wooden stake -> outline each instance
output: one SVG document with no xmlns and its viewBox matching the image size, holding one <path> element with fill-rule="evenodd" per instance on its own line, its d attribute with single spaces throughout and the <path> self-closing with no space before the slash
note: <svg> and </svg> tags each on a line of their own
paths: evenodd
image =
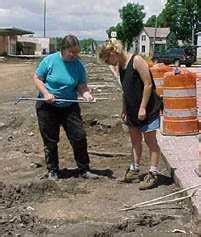
<svg viewBox="0 0 201 237">
<path fill-rule="evenodd" d="M 153 203 L 150 203 L 138 206 L 134 206 L 129 208 L 121 209 L 121 211 L 127 211 L 132 210 L 136 208 L 140 208 L 145 207 L 156 205 L 168 204 L 176 202 L 182 201 L 189 198 L 193 197 L 197 191 L 197 190 L 195 191 L 191 194 L 187 196 L 179 198 L 176 198 L 171 200 L 161 201 Z"/>
<path fill-rule="evenodd" d="M 160 197 L 147 201 L 139 203 L 127 208 L 121 209 L 121 211 L 131 210 L 136 208 L 137 207 L 150 203 L 156 201 L 167 198 L 168 197 L 178 194 L 194 189 L 201 186 L 201 184 L 197 184 L 197 185 L 192 186 L 188 188 L 183 189 L 173 193 Z"/>
</svg>

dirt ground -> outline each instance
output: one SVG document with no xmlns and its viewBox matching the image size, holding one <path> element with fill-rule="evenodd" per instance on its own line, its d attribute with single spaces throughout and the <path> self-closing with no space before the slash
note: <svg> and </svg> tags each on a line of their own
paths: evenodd
<svg viewBox="0 0 201 237">
<path fill-rule="evenodd" d="M 33 102 L 24 102 L 14 105 L 17 96 L 36 96 L 36 91 L 31 80 L 37 61 L 29 60 L 9 60 L 5 63 L 0 63 L 0 161 L 0 236 L 73 236 L 77 237 L 132 236 L 158 236 L 162 237 L 169 236 L 201 236 L 200 227 L 194 222 L 193 209 L 189 201 L 146 208 L 140 208 L 130 211 L 120 211 L 121 208 L 171 193 L 179 189 L 174 183 L 163 161 L 160 164 L 162 173 L 160 177 L 160 185 L 155 189 L 144 191 L 139 191 L 138 184 L 123 184 L 118 181 L 124 174 L 130 159 L 129 155 L 131 147 L 127 131 L 122 125 L 119 115 L 121 111 L 121 91 L 114 82 L 111 73 L 106 66 L 96 63 L 95 58 L 85 57 L 84 61 L 87 69 L 90 84 L 104 85 L 94 89 L 95 96 L 108 97 L 108 100 L 99 101 L 95 104 L 82 104 L 82 114 L 88 137 L 88 145 L 91 161 L 91 168 L 102 177 L 97 180 L 89 180 L 78 177 L 71 147 L 62 129 L 59 143 L 60 166 L 62 177 L 58 182 L 49 181 L 45 178 L 46 170 L 42 142 L 39 134 L 34 104 Z M 149 165 L 148 152 L 144 145 L 142 168 L 142 176 L 147 170 Z M 113 156 L 104 155 L 102 156 L 94 155 L 93 151 L 109 153 L 126 153 Z M 177 233 L 177 229 L 187 234 Z"/>
</svg>

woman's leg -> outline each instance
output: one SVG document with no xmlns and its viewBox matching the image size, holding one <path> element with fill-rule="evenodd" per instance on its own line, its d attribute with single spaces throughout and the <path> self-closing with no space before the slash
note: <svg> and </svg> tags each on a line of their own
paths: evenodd
<svg viewBox="0 0 201 237">
<path fill-rule="evenodd" d="M 124 182 L 131 182 L 135 181 L 139 182 L 139 165 L 141 157 L 142 151 L 142 135 L 140 131 L 136 128 L 132 127 L 133 128 L 129 128 L 129 130 L 132 146 L 132 153 L 133 161 L 130 165 L 130 166 L 127 170 L 123 180 L 121 181 Z"/>
<path fill-rule="evenodd" d="M 72 105 L 65 111 L 62 117 L 62 125 L 71 144 L 73 149 L 74 155 L 75 160 L 79 169 L 82 170 L 89 170 L 89 164 L 90 162 L 87 150 L 87 142 L 86 133 L 84 129 L 79 106 L 77 105 Z"/>
<path fill-rule="evenodd" d="M 152 131 L 150 132 L 144 133 L 144 136 L 145 142 L 147 145 L 149 149 L 151 162 L 151 167 L 148 173 L 144 178 L 144 181 L 141 182 L 139 188 L 140 190 L 144 190 L 156 187 L 158 184 L 158 175 L 157 177 L 158 170 L 158 166 L 160 159 L 160 149 L 157 142 L 156 135 L 156 131 Z"/>
<path fill-rule="evenodd" d="M 58 153 L 58 149 L 57 144 L 59 140 L 59 135 L 60 125 L 58 112 L 57 114 L 54 110 L 54 109 L 47 105 L 43 102 L 37 102 L 36 106 L 36 110 L 38 119 L 38 123 L 42 139 L 43 139 L 44 146 L 45 158 L 47 166 L 47 168 L 49 172 L 53 171 L 58 172 L 59 168 Z"/>
<path fill-rule="evenodd" d="M 151 167 L 153 167 L 153 172 L 155 166 L 157 170 L 157 168 L 160 160 L 160 149 L 158 145 L 156 135 L 156 131 L 152 131 L 150 132 L 144 133 L 144 136 L 145 142 L 147 145 L 149 149 L 151 162 Z M 156 169 L 155 171 L 157 171 Z"/>
<path fill-rule="evenodd" d="M 96 174 L 95 174 L 90 170 L 89 165 L 90 161 L 87 149 L 87 142 L 86 133 L 84 129 L 81 115 L 79 106 L 77 104 L 73 105 L 65 112 L 63 117 L 62 118 L 62 125 L 71 144 L 73 149 L 75 161 L 76 161 L 80 174 L 83 178 L 94 179 L 96 179 L 100 177 Z"/>
<path fill-rule="evenodd" d="M 142 151 L 142 134 L 140 130 L 134 127 L 130 127 L 132 128 L 129 128 L 129 130 L 132 146 L 132 152 L 133 160 L 134 164 L 138 164 L 139 165 L 141 159 Z"/>
</svg>

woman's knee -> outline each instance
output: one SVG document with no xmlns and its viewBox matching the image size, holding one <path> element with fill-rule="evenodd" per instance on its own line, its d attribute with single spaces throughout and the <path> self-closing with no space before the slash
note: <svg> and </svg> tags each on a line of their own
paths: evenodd
<svg viewBox="0 0 201 237">
<path fill-rule="evenodd" d="M 132 129 L 134 130 L 130 130 L 130 134 L 131 142 L 133 146 L 138 146 L 142 144 L 142 133 L 137 130 L 138 129 Z"/>
<path fill-rule="evenodd" d="M 154 140 L 153 140 L 149 141 L 151 140 L 147 141 L 145 139 L 145 142 L 147 145 L 150 151 L 156 152 L 160 151 L 160 148 L 158 144 L 156 139 Z"/>
<path fill-rule="evenodd" d="M 144 139 L 145 137 L 145 142 L 151 151 L 159 151 L 160 150 L 157 140 L 156 136 L 145 136 Z"/>
</svg>

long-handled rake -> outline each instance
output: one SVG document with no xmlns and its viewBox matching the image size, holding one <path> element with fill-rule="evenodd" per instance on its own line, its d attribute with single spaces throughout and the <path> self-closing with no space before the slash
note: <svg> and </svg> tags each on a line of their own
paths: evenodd
<svg viewBox="0 0 201 237">
<path fill-rule="evenodd" d="M 55 97 L 54 102 L 62 102 L 77 103 L 96 103 L 98 99 L 99 100 L 108 100 L 108 98 L 93 98 L 95 99 L 91 101 L 87 101 L 83 99 L 72 100 L 70 99 L 64 99 L 56 98 Z M 15 105 L 22 101 L 46 101 L 46 99 L 44 98 L 28 97 L 17 97 L 15 103 Z"/>
</svg>

